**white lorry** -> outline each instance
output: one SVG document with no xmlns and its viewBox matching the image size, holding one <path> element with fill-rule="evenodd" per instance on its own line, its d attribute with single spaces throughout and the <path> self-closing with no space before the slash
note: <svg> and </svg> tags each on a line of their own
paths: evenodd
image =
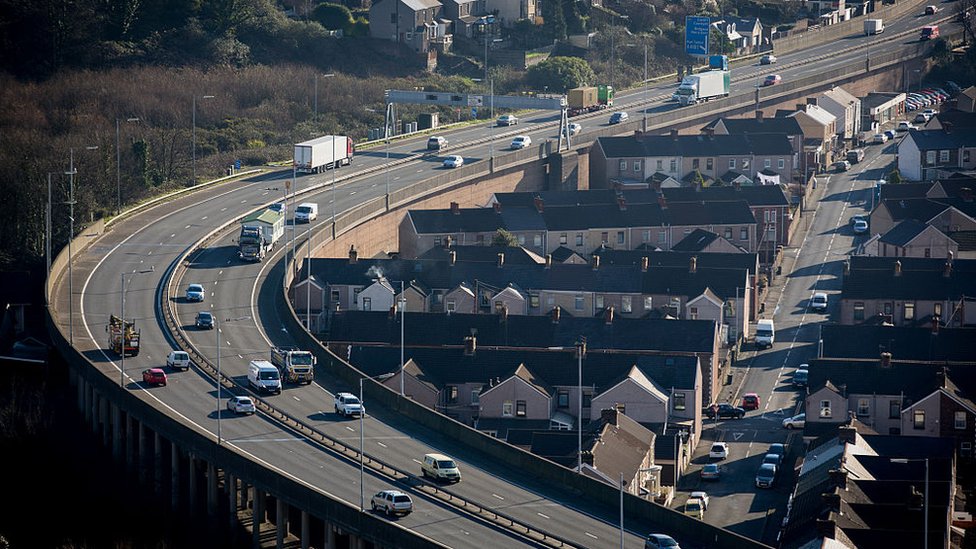
<svg viewBox="0 0 976 549">
<path fill-rule="evenodd" d="M 298 348 L 282 348 L 272 347 L 270 353 L 271 361 L 279 370 L 284 381 L 292 383 L 297 383 L 310 384 L 313 379 L 314 372 L 313 368 L 316 362 L 316 358 L 311 352 L 297 349 Z"/>
<path fill-rule="evenodd" d="M 318 204 L 316 203 L 307 202 L 299 205 L 296 209 L 294 217 L 296 222 L 300 222 L 309 223 L 317 218 L 318 208 Z"/>
<path fill-rule="evenodd" d="M 685 76 L 677 90 L 677 98 L 680 105 L 685 106 L 705 101 L 717 97 L 724 97 L 729 95 L 730 89 L 730 72 L 723 70 L 711 70 L 696 74 Z"/>
<path fill-rule="evenodd" d="M 884 29 L 883 19 L 866 19 L 864 22 L 864 35 L 874 35 L 883 33 Z"/>
<path fill-rule="evenodd" d="M 346 136 L 328 135 L 294 145 L 294 161 L 297 171 L 304 173 L 318 173 L 326 169 L 332 169 L 350 164 L 354 153 L 354 145 L 352 140 Z"/>
<path fill-rule="evenodd" d="M 282 390 L 280 376 L 278 369 L 268 361 L 260 360 L 252 360 L 249 365 L 248 374 L 248 385 L 258 392 L 279 394 Z"/>
</svg>

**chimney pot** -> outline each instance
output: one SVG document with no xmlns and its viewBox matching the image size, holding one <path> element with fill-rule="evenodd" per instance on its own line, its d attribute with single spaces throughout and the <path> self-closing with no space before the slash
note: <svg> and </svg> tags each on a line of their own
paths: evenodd
<svg viewBox="0 0 976 549">
<path fill-rule="evenodd" d="M 641 271 L 646 273 L 648 269 L 649 259 L 646 255 L 641 258 Z"/>
<path fill-rule="evenodd" d="M 544 211 L 544 201 L 542 198 L 537 196 L 538 197 L 534 197 L 533 201 L 535 207 L 539 213 L 543 213 Z"/>
<path fill-rule="evenodd" d="M 940 317 L 937 315 L 932 315 L 932 322 L 931 329 L 933 335 L 938 335 L 940 327 Z"/>
<path fill-rule="evenodd" d="M 473 336 L 466 336 L 464 339 L 464 343 L 465 347 L 464 354 L 466 356 L 474 356 L 477 346 L 476 337 L 472 335 Z"/>
<path fill-rule="evenodd" d="M 671 129 L 670 132 L 670 137 L 673 139 L 677 139 L 678 135 L 678 130 L 676 129 Z"/>
<path fill-rule="evenodd" d="M 617 200 L 618 206 L 620 211 L 626 211 L 627 209 L 626 199 L 623 197 L 618 197 Z"/>
<path fill-rule="evenodd" d="M 614 306 L 609 306 L 605 312 L 605 321 L 606 325 L 612 325 L 614 318 Z"/>
<path fill-rule="evenodd" d="M 689 273 L 691 274 L 695 274 L 697 270 L 697 256 L 692 256 L 689 261 Z"/>
<path fill-rule="evenodd" d="M 500 322 L 504 323 L 507 322 L 508 318 L 508 308 L 507 304 L 502 304 L 502 305 L 499 310 Z"/>
<path fill-rule="evenodd" d="M 816 97 L 808 97 L 806 100 L 806 104 L 809 105 L 814 105 L 814 106 L 818 105 L 818 98 Z"/>
<path fill-rule="evenodd" d="M 945 262 L 943 276 L 947 278 L 951 277 L 952 269 L 952 263 L 951 259 Z"/>
<path fill-rule="evenodd" d="M 456 263 L 456 251 L 454 250 L 450 250 L 449 253 L 449 265 L 453 267 Z"/>
<path fill-rule="evenodd" d="M 760 122 L 764 119 L 764 114 L 762 110 L 756 110 L 755 113 L 756 120 L 760 121 Z"/>
<path fill-rule="evenodd" d="M 796 110 L 802 112 L 806 112 L 806 104 L 802 103 L 797 103 L 796 106 Z"/>
<path fill-rule="evenodd" d="M 560 306 L 556 306 L 552 311 L 551 315 L 553 324 L 558 324 L 560 320 L 561 310 Z"/>
<path fill-rule="evenodd" d="M 666 199 L 663 194 L 662 194 L 658 196 L 658 203 L 661 210 L 667 209 L 667 203 Z"/>
<path fill-rule="evenodd" d="M 850 262 L 846 259 L 843 263 L 843 272 L 844 276 L 849 276 L 850 274 Z"/>
<path fill-rule="evenodd" d="M 894 276 L 899 277 L 897 276 L 901 276 L 902 272 L 902 265 L 899 259 L 894 264 Z"/>
<path fill-rule="evenodd" d="M 451 202 L 450 205 L 450 209 L 452 214 L 455 215 L 460 215 L 460 210 L 459 203 L 457 202 Z"/>
<path fill-rule="evenodd" d="M 600 265 L 600 256 L 598 255 L 594 255 L 592 261 L 592 269 L 595 271 L 599 269 Z"/>
<path fill-rule="evenodd" d="M 891 364 L 892 354 L 889 352 L 882 352 L 880 356 L 880 364 L 882 368 L 890 368 Z"/>
<path fill-rule="evenodd" d="M 618 411 L 615 406 L 614 408 L 601 409 L 601 419 L 604 423 L 617 426 L 617 417 Z"/>
<path fill-rule="evenodd" d="M 552 265 L 552 256 L 551 254 L 547 254 L 545 258 L 545 267 L 546 269 L 550 269 Z"/>
<path fill-rule="evenodd" d="M 354 245 L 351 245 L 348 254 L 349 259 L 349 263 L 353 264 L 357 263 L 358 259 L 358 253 L 356 250 Z"/>
<path fill-rule="evenodd" d="M 444 247 L 449 249 L 452 245 L 453 244 L 453 240 L 452 236 L 448 235 L 446 236 L 445 236 L 443 241 Z"/>
<path fill-rule="evenodd" d="M 504 265 L 505 258 L 505 254 L 501 252 L 497 254 L 497 267 L 501 269 Z"/>
<path fill-rule="evenodd" d="M 973 202 L 973 192 L 972 188 L 968 187 L 962 187 L 960 190 L 960 195 L 962 199 L 966 202 Z"/>
</svg>

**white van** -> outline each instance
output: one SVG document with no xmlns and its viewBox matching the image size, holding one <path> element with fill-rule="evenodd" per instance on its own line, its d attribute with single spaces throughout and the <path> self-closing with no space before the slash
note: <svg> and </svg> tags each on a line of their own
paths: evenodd
<svg viewBox="0 0 976 549">
<path fill-rule="evenodd" d="M 440 454 L 431 453 L 425 455 L 422 464 L 422 473 L 425 478 L 432 478 L 436 480 L 443 480 L 451 482 L 460 482 L 461 475 L 455 461 L 447 456 Z"/>
<path fill-rule="evenodd" d="M 301 204 L 296 208 L 295 215 L 295 220 L 298 222 L 303 222 L 307 223 L 317 219 L 318 207 L 317 203 L 306 202 Z"/>
<path fill-rule="evenodd" d="M 280 374 L 277 368 L 268 361 L 262 360 L 254 360 L 250 362 L 248 373 L 248 384 L 255 390 L 259 392 L 273 393 L 278 394 L 281 392 L 281 385 Z"/>
<path fill-rule="evenodd" d="M 775 339 L 775 326 L 772 319 L 760 319 L 757 324 L 755 340 L 757 347 L 763 348 L 772 346 Z"/>
<path fill-rule="evenodd" d="M 171 351 L 167 358 L 166 365 L 171 368 L 183 370 L 185 371 L 189 369 L 190 365 L 190 358 L 187 352 L 183 351 Z"/>
</svg>

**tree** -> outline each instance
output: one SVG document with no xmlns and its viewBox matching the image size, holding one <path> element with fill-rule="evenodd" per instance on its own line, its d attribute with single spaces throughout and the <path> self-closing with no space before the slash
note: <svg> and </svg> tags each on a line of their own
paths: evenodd
<svg viewBox="0 0 976 549">
<path fill-rule="evenodd" d="M 517 237 L 505 229 L 499 228 L 493 237 L 491 243 L 493 246 L 514 247 L 518 247 L 519 243 Z"/>
<path fill-rule="evenodd" d="M 728 38 L 728 36 L 712 27 L 710 30 L 710 35 L 709 40 L 710 44 L 709 48 L 711 53 L 728 55 L 735 53 L 735 47 Z"/>
<path fill-rule="evenodd" d="M 565 90 L 589 84 L 595 80 L 595 74 L 587 62 L 583 59 L 575 57 L 561 57 L 557 56 L 548 59 L 530 68 L 527 75 L 528 82 L 536 89 L 542 89 L 546 87 L 552 91 Z"/>
<path fill-rule="evenodd" d="M 328 3 L 321 3 L 313 11 L 313 18 L 321 24 L 324 28 L 332 30 L 346 30 L 352 28 L 354 24 L 354 19 L 350 10 L 344 5 Z"/>
<path fill-rule="evenodd" d="M 887 183 L 892 184 L 898 184 L 904 182 L 903 178 L 900 173 L 899 169 L 896 168 L 889 172 L 886 179 Z"/>
</svg>

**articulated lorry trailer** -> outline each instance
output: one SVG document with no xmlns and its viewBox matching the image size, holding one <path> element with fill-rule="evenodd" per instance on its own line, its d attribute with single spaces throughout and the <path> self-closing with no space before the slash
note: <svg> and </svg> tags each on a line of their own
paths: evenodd
<svg viewBox="0 0 976 549">
<path fill-rule="evenodd" d="M 350 164 L 354 153 L 354 145 L 352 139 L 346 136 L 328 135 L 294 145 L 294 161 L 297 171 L 305 173 L 318 173 L 327 169 L 333 169 Z"/>
<path fill-rule="evenodd" d="M 241 221 L 241 230 L 238 237 L 239 257 L 246 261 L 261 261 L 283 235 L 285 224 L 285 215 L 269 208 L 250 214 Z"/>
<path fill-rule="evenodd" d="M 677 97 L 680 105 L 685 106 L 709 100 L 713 98 L 728 96 L 730 91 L 730 72 L 725 70 L 712 70 L 685 76 L 677 90 Z"/>
</svg>

